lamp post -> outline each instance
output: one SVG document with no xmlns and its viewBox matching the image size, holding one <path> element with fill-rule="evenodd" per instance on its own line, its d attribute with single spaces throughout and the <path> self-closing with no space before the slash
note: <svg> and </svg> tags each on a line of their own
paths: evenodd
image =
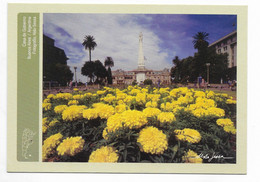
<svg viewBox="0 0 260 182">
<path fill-rule="evenodd" d="M 209 69 L 210 63 L 206 63 L 207 69 L 207 82 L 209 86 Z"/>
<path fill-rule="evenodd" d="M 76 73 L 77 67 L 74 67 L 75 71 L 75 84 L 77 82 L 77 78 Z"/>
</svg>

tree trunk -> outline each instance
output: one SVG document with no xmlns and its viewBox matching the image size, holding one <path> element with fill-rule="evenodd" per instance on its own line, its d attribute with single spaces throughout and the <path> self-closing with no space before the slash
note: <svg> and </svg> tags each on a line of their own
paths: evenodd
<svg viewBox="0 0 260 182">
<path fill-rule="evenodd" d="M 91 49 L 89 49 L 89 59 L 91 63 Z"/>
</svg>

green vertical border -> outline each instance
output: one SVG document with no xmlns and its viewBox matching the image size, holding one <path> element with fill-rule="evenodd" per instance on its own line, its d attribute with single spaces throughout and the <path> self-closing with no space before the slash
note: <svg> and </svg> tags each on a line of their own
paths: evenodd
<svg viewBox="0 0 260 182">
<path fill-rule="evenodd" d="M 19 13 L 17 18 L 18 18 L 17 34 L 18 38 L 17 51 L 18 51 L 17 58 L 17 161 L 39 161 L 39 22 L 39 13 Z M 28 21 L 29 17 L 33 23 L 33 18 L 36 19 L 36 35 L 35 33 L 37 47 L 35 54 L 31 54 L 31 59 L 27 59 L 28 52 L 28 48 L 23 43 L 24 33 L 28 37 L 33 35 L 23 28 L 28 26 Z M 32 134 L 32 138 L 28 137 L 28 132 Z"/>
</svg>

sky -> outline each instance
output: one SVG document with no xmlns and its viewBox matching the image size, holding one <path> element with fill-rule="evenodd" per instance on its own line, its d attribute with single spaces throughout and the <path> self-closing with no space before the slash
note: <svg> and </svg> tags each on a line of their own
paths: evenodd
<svg viewBox="0 0 260 182">
<path fill-rule="evenodd" d="M 160 70 L 172 67 L 172 61 L 176 55 L 181 59 L 189 56 L 193 56 L 196 51 L 193 46 L 192 40 L 194 35 L 198 32 L 205 32 L 209 33 L 209 38 L 208 42 L 211 43 L 230 33 L 236 29 L 237 16 L 233 15 L 202 15 L 180 14 L 74 14 L 52 13 L 45 13 L 43 17 L 44 22 L 43 29 L 44 34 L 55 40 L 55 46 L 64 50 L 69 60 L 67 62 L 74 74 L 73 66 L 77 66 L 77 78 L 84 82 L 86 81 L 86 77 L 81 74 L 81 68 L 85 62 L 89 60 L 88 50 L 85 50 L 82 43 L 86 35 L 94 36 L 97 47 L 91 52 L 92 56 L 91 60 L 100 60 L 102 63 L 108 57 L 112 57 L 114 61 L 114 66 L 112 70 L 122 69 L 125 70 L 132 70 L 137 68 L 139 43 L 139 33 L 143 32 L 143 50 L 145 58 L 145 66 L 147 69 Z"/>
</svg>

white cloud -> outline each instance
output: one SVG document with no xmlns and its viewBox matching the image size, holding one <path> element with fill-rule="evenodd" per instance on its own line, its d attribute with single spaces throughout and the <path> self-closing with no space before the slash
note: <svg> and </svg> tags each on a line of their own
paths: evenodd
<svg viewBox="0 0 260 182">
<path fill-rule="evenodd" d="M 73 67 L 77 65 L 77 77 L 83 81 L 86 81 L 85 77 L 79 74 L 84 62 L 89 60 L 88 55 L 88 51 L 84 50 L 83 46 L 80 48 L 71 44 L 74 42 L 82 43 L 85 35 L 90 35 L 94 36 L 97 46 L 93 52 L 92 50 L 92 61 L 97 59 L 103 62 L 108 55 L 113 58 L 115 65 L 113 70 L 117 69 L 132 70 L 137 68 L 138 54 L 138 42 L 139 34 L 142 30 L 144 36 L 143 41 L 143 46 L 144 54 L 147 60 L 145 64 L 148 69 L 153 69 L 158 70 L 163 69 L 166 67 L 170 67 L 169 60 L 167 60 L 168 54 L 166 51 L 160 49 L 159 45 L 161 41 L 158 36 L 145 26 L 138 23 L 137 16 L 141 17 L 147 21 L 151 21 L 151 17 L 143 15 L 123 15 L 101 14 L 44 14 L 44 32 L 52 35 L 56 42 L 56 45 L 61 48 L 67 50 L 66 53 L 69 58 L 68 64 L 74 73 Z M 56 28 L 58 27 L 62 28 L 71 35 L 71 37 L 62 35 Z M 71 60 L 75 58 L 76 60 Z"/>
</svg>

